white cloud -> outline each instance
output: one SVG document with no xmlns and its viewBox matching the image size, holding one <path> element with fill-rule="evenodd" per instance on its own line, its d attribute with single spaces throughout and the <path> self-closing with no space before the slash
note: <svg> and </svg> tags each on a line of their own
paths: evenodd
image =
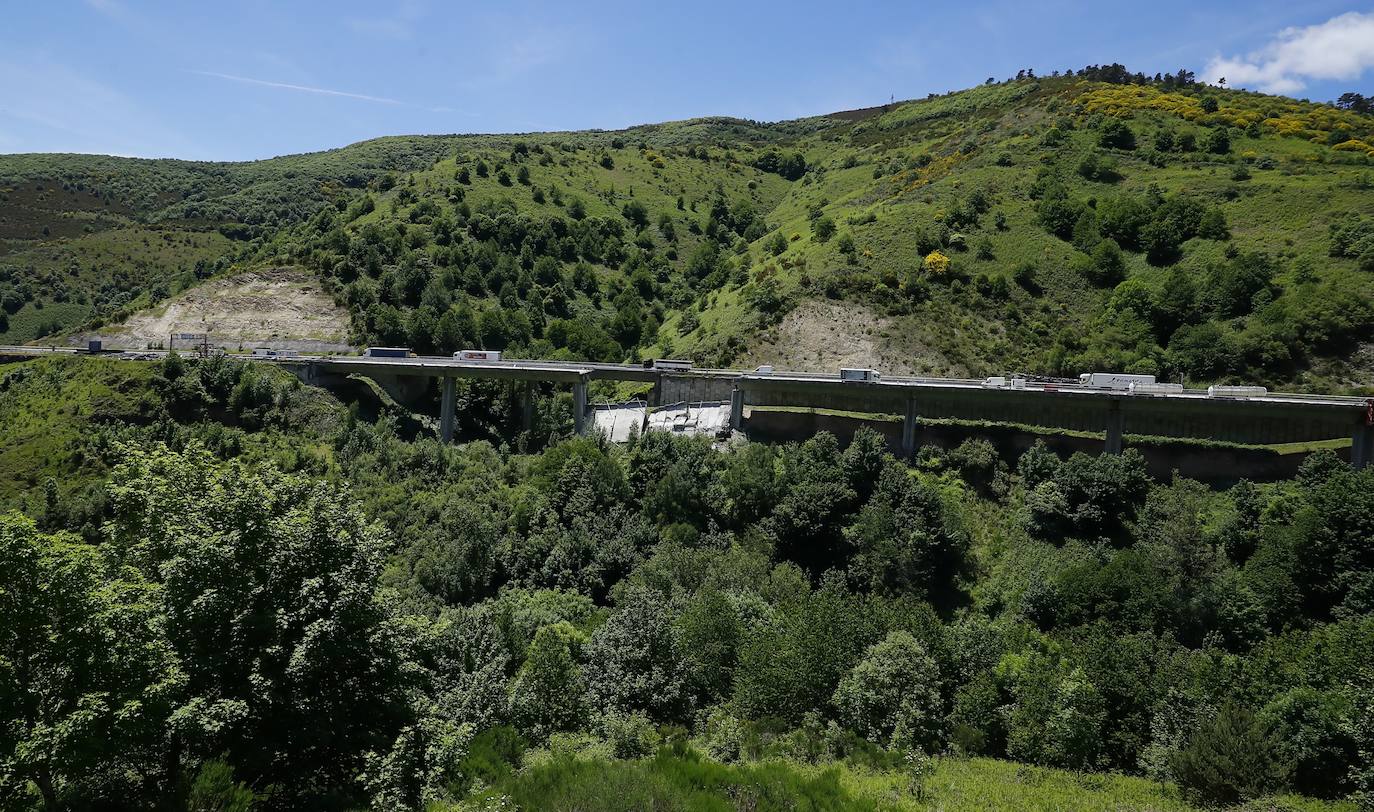
<svg viewBox="0 0 1374 812">
<path fill-rule="evenodd" d="M 1208 64 L 1201 78 L 1212 83 L 1223 77 L 1232 86 L 1254 88 L 1270 93 L 1293 94 L 1303 89 L 1309 80 L 1349 80 L 1357 78 L 1374 65 L 1374 13 L 1349 12 L 1312 26 L 1287 28 L 1281 31 L 1265 46 L 1244 56 L 1214 57 Z"/>
<path fill-rule="evenodd" d="M 194 70 L 190 73 L 243 83 L 288 90 L 355 99 L 372 102 L 394 105 L 402 105 L 406 103 L 393 99 L 318 87 L 264 80 L 211 71 Z"/>
</svg>

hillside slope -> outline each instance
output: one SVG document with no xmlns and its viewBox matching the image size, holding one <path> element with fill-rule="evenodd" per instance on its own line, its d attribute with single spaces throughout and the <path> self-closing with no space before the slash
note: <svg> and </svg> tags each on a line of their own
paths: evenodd
<svg viewBox="0 0 1374 812">
<path fill-rule="evenodd" d="M 315 352 L 349 351 L 347 314 L 320 291 L 318 281 L 309 273 L 295 268 L 262 268 L 215 278 L 181 293 L 156 306 L 137 312 L 123 322 L 73 337 L 80 344 L 89 339 L 100 339 L 106 348 L 168 347 L 169 335 L 181 332 L 204 333 L 212 344 L 238 350 L 267 347 Z"/>
<path fill-rule="evenodd" d="M 1094 68 L 1077 75 L 1012 81 L 870 110 L 775 124 L 706 118 L 606 132 L 385 138 L 323 153 L 242 164 L 199 164 L 74 156 L 0 157 L 0 296 L 13 311 L 0 339 L 24 340 L 89 320 L 115 318 L 227 269 L 303 265 L 349 311 L 352 342 L 404 343 L 432 353 L 475 344 L 529 356 L 614 359 L 682 354 L 710 364 L 759 362 L 825 366 L 837 360 L 921 373 L 979 375 L 1012 370 L 1065 375 L 1092 368 L 1133 370 L 1199 382 L 1234 378 L 1319 391 L 1374 388 L 1374 118 L 1327 106 Z M 163 249 L 165 257 L 96 262 L 85 243 L 141 241 Z"/>
</svg>

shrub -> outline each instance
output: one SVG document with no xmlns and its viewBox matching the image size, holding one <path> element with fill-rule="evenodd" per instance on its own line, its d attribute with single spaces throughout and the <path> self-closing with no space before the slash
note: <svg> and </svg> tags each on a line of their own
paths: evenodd
<svg viewBox="0 0 1374 812">
<path fill-rule="evenodd" d="M 948 256 L 937 250 L 932 252 L 926 256 L 923 262 L 923 267 L 927 273 L 936 278 L 942 278 L 949 274 L 951 266 L 951 262 Z"/>
<path fill-rule="evenodd" d="M 937 746 L 942 717 L 938 667 L 920 643 L 906 631 L 896 631 L 868 649 L 861 661 L 841 680 L 832 698 L 842 722 L 872 742 L 899 749 L 916 747 L 929 751 Z"/>
<path fill-rule="evenodd" d="M 249 812 L 257 806 L 259 801 L 266 800 L 265 796 L 255 794 L 246 784 L 234 780 L 232 768 L 222 760 L 212 759 L 203 764 L 191 784 L 186 801 L 186 812 Z"/>
<path fill-rule="evenodd" d="M 835 233 L 837 228 L 835 222 L 828 216 L 823 215 L 812 222 L 812 227 L 813 233 L 817 241 L 821 243 L 827 242 Z"/>
<path fill-rule="evenodd" d="M 1215 154 L 1226 154 L 1230 152 L 1231 148 L 1231 144 L 1230 135 L 1228 129 L 1224 127 L 1218 127 L 1211 130 L 1206 137 L 1204 144 L 1204 148 L 1207 152 Z"/>
<path fill-rule="evenodd" d="M 1228 703 L 1195 733 L 1186 747 L 1174 755 L 1172 768 L 1178 782 L 1187 794 L 1204 803 L 1229 805 L 1260 796 L 1282 785 L 1287 777 L 1287 770 L 1279 761 L 1272 742 L 1252 713 L 1236 705 Z"/>
<path fill-rule="evenodd" d="M 1136 145 L 1135 134 L 1125 122 L 1116 118 L 1108 118 L 1099 130 L 1098 135 L 1098 144 L 1105 148 L 1128 150 L 1133 150 Z"/>
</svg>

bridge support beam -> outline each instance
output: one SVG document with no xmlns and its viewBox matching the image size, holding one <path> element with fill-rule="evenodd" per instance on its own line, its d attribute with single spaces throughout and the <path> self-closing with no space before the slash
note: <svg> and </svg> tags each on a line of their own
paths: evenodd
<svg viewBox="0 0 1374 812">
<path fill-rule="evenodd" d="M 1109 401 L 1106 427 L 1104 453 L 1121 455 L 1123 449 L 1124 417 L 1119 400 L 1114 399 Z"/>
<path fill-rule="evenodd" d="M 1351 464 L 1358 471 L 1374 464 L 1374 426 L 1362 423 L 1355 428 L 1351 453 Z"/>
<path fill-rule="evenodd" d="M 737 385 L 732 388 L 731 393 L 729 421 L 730 428 L 735 431 L 741 430 L 742 426 L 744 399 L 744 391 Z"/>
<path fill-rule="evenodd" d="M 441 440 L 445 443 L 451 442 L 453 438 L 455 418 L 456 382 L 454 377 L 442 377 L 441 382 L 441 399 L 440 432 Z"/>
<path fill-rule="evenodd" d="M 576 433 L 580 434 L 584 428 L 587 408 L 587 384 L 584 380 L 572 384 L 574 428 Z"/>
<path fill-rule="evenodd" d="M 906 409 L 903 422 L 902 443 L 901 449 L 904 456 L 909 457 L 915 453 L 917 421 L 918 417 L 915 398 L 908 398 L 906 405 Z"/>
</svg>

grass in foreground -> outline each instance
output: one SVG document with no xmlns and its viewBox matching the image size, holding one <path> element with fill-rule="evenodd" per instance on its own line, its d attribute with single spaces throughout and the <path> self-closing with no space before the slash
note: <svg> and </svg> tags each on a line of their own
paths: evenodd
<svg viewBox="0 0 1374 812">
<path fill-rule="evenodd" d="M 639 810 L 939 810 L 946 812 L 997 810 L 1191 810 L 1173 786 L 1117 774 L 1081 774 L 984 758 L 942 758 L 918 789 L 908 774 L 899 770 L 879 771 L 840 763 L 816 766 L 777 761 L 735 765 L 716 763 L 690 749 L 664 750 L 650 760 L 626 761 L 563 754 L 533 763 L 520 772 L 510 773 L 456 806 L 455 810 L 604 810 L 608 812 Z M 1287 796 L 1267 799 L 1249 809 L 1354 811 L 1354 805 Z"/>
</svg>

